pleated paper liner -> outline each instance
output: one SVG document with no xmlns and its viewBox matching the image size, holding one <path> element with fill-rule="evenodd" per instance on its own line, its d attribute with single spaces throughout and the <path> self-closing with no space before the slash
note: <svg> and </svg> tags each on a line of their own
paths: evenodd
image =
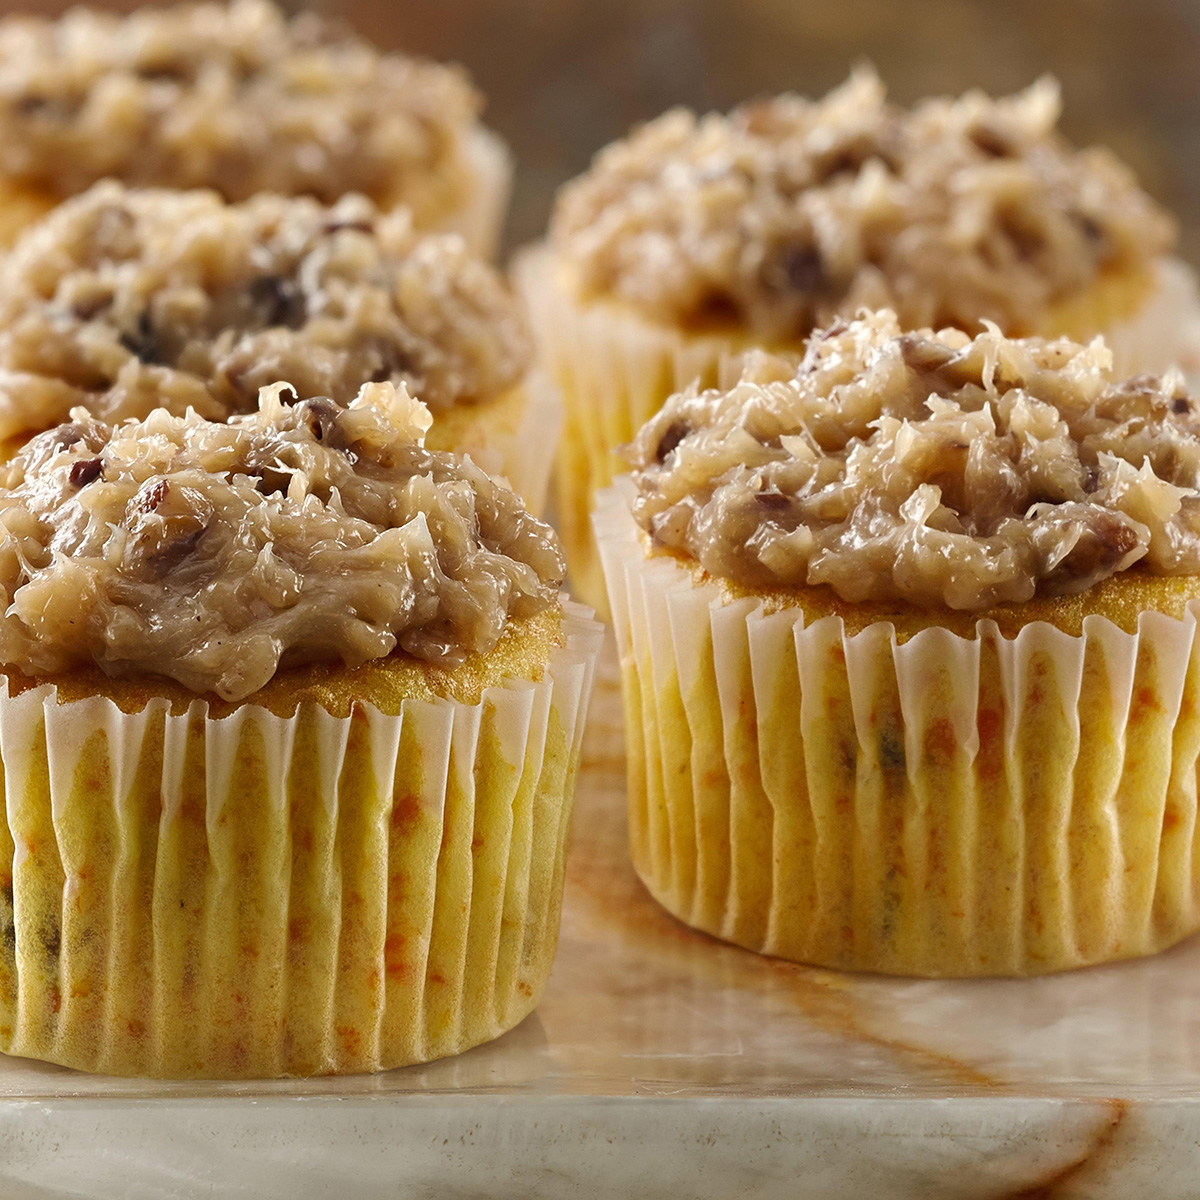
<svg viewBox="0 0 1200 1200">
<path fill-rule="evenodd" d="M 102 697 L 59 702 L 51 685 L 0 698 L 0 748 L 8 820 L 0 829 L 0 862 L 5 866 L 0 905 L 0 1049 L 95 1072 L 162 1077 L 250 1077 L 372 1071 L 452 1054 L 495 1037 L 527 1016 L 541 997 L 556 949 L 566 839 L 583 727 L 602 630 L 585 609 L 566 603 L 563 636 L 539 681 L 513 680 L 485 689 L 478 704 L 405 699 L 393 716 L 359 703 L 343 719 L 308 701 L 287 719 L 249 702 L 217 719 L 200 698 L 178 716 L 161 699 L 130 715 Z"/>
<path fill-rule="evenodd" d="M 463 149 L 468 171 L 464 198 L 459 206 L 433 227 L 439 230 L 460 233 L 473 253 L 493 261 L 499 250 L 510 201 L 514 165 L 512 155 L 503 140 L 488 128 L 476 127 L 469 132 Z"/>
<path fill-rule="evenodd" d="M 735 331 L 701 335 L 646 321 L 632 310 L 610 303 L 581 304 L 561 282 L 550 250 L 540 245 L 522 252 L 514 266 L 514 279 L 527 304 L 542 363 L 561 393 L 565 419 L 554 471 L 554 494 L 558 529 L 563 542 L 574 591 L 601 613 L 608 609 L 603 577 L 589 518 L 596 493 L 625 468 L 616 453 L 662 405 L 668 396 L 698 380 L 706 387 L 735 381 L 746 339 Z"/>
<path fill-rule="evenodd" d="M 807 623 L 798 609 L 769 612 L 753 599 L 731 600 L 669 556 L 646 556 L 629 510 L 628 480 L 602 495 L 596 520 L 620 657 L 628 743 L 629 823 L 634 864 L 649 890 L 671 913 L 692 926 L 756 951 L 829 967 L 920 976 L 1029 975 L 1158 952 L 1200 927 L 1197 780 L 1200 745 L 1200 606 L 1191 601 L 1183 620 L 1146 611 L 1131 634 L 1101 616 L 1087 616 L 1079 637 L 1036 622 L 1005 638 L 993 621 L 980 622 L 972 639 L 933 626 L 900 643 L 890 622 L 878 621 L 850 637 L 838 616 Z"/>
<path fill-rule="evenodd" d="M 546 245 L 525 250 L 515 263 L 515 279 L 527 303 L 544 366 L 561 391 L 566 417 L 554 479 L 559 526 L 575 591 L 602 614 L 607 611 L 603 575 L 590 524 L 596 494 L 626 468 L 616 453 L 672 394 L 698 381 L 701 387 L 729 386 L 736 380 L 745 351 L 754 343 L 747 331 L 731 328 L 721 332 L 698 333 L 645 319 L 629 306 L 606 300 L 581 302 Z M 1192 270 L 1176 259 L 1163 259 L 1150 274 L 1111 275 L 1050 314 L 1045 334 L 1088 340 L 1100 329 L 1111 335 L 1117 374 L 1123 377 L 1146 371 L 1161 371 L 1177 363 L 1200 375 L 1200 303 Z M 779 352 L 801 354 L 804 342 L 766 347 Z"/>
<path fill-rule="evenodd" d="M 458 404 L 433 414 L 433 423 L 424 441 L 431 450 L 451 450 L 458 454 L 469 454 L 477 466 L 506 482 L 535 516 L 543 513 L 562 421 L 562 400 L 544 372 L 535 369 L 517 386 L 482 404 Z"/>
</svg>

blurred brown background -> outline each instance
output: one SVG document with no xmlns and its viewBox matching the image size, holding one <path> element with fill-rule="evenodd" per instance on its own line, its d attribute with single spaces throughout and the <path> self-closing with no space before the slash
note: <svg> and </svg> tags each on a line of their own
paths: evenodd
<svg viewBox="0 0 1200 1200">
<path fill-rule="evenodd" d="M 344 18 L 378 43 L 464 63 L 488 97 L 487 120 L 509 140 L 520 165 L 508 244 L 521 244 L 543 230 L 556 185 L 584 167 L 593 151 L 631 126 L 679 102 L 701 109 L 726 108 L 747 96 L 790 89 L 819 94 L 842 79 L 854 62 L 873 59 L 898 101 L 979 85 L 994 93 L 1018 89 L 1048 71 L 1063 82 L 1066 132 L 1078 142 L 1108 142 L 1137 169 L 1146 186 L 1180 214 L 1187 256 L 1200 259 L 1200 0 L 604 0 L 311 0 L 313 8 Z M 0 1 L 0 10 L 65 8 L 64 0 Z M 133 0 L 108 0 L 113 8 L 134 8 Z"/>
</svg>

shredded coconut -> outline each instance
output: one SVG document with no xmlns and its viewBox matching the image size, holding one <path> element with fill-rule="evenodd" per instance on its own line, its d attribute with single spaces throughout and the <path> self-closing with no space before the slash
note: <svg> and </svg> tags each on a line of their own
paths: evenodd
<svg viewBox="0 0 1200 1200">
<path fill-rule="evenodd" d="M 347 407 L 325 397 L 296 401 L 285 383 L 263 389 L 258 411 L 218 424 L 157 409 L 144 421 L 108 426 L 81 409 L 64 425 L 35 437 L 5 469 L 0 501 L 0 661 L 40 677 L 94 661 L 111 675 L 158 674 L 233 701 L 249 696 L 283 666 L 340 658 L 351 666 L 398 651 L 449 667 L 495 646 L 509 618 L 531 616 L 555 603 L 564 565 L 554 532 L 523 509 L 520 500 L 465 459 L 422 448 L 430 411 L 391 384 L 368 384 Z"/>
<path fill-rule="evenodd" d="M 635 517 L 659 545 L 691 555 L 712 574 L 756 588 L 828 584 L 847 601 L 893 601 L 974 611 L 1043 594 L 1075 593 L 1136 564 L 1157 575 L 1200 575 L 1200 413 L 1178 374 L 1115 381 L 1104 343 L 1006 339 L 993 326 L 973 339 L 958 330 L 902 332 L 895 315 L 886 311 L 835 324 L 813 336 L 803 362 L 755 355 L 732 390 L 679 393 L 640 432 L 629 450 L 637 487 Z"/>
<path fill-rule="evenodd" d="M 255 409 L 260 386 L 285 378 L 303 398 L 326 395 L 347 403 L 365 380 L 404 383 L 435 411 L 492 399 L 524 376 L 531 352 L 523 315 L 496 269 L 470 255 L 456 235 L 418 234 L 403 211 L 381 214 L 363 197 L 349 197 L 328 208 L 310 199 L 265 195 L 231 206 L 210 191 L 131 190 L 107 181 L 62 205 L 27 233 L 0 266 L 0 438 L 43 430 L 65 419 L 72 406 L 83 405 L 105 422 L 144 416 L 160 405 L 180 415 L 190 406 L 212 420 Z"/>
<path fill-rule="evenodd" d="M 406 203 L 426 225 L 457 204 L 469 179 L 463 143 L 476 122 L 480 98 L 459 70 L 395 54 L 381 55 L 370 44 L 309 13 L 290 20 L 266 0 L 233 0 L 230 4 L 204 3 L 141 9 L 127 17 L 77 7 L 58 20 L 13 15 L 0 22 L 0 172 L 64 198 L 107 176 L 142 186 L 212 187 L 234 201 L 265 191 L 312 195 L 328 203 L 351 191 L 365 194 L 384 206 Z"/>
<path fill-rule="evenodd" d="M 1055 130 L 1060 108 L 1057 86 L 1045 79 L 1018 96 L 994 100 L 975 90 L 957 99 L 931 99 L 906 112 L 888 103 L 876 74 L 864 68 L 819 102 L 789 94 L 700 118 L 676 109 L 601 152 L 591 170 L 563 190 L 552 225 L 551 238 L 585 295 L 609 295 L 631 304 L 653 319 L 686 324 L 738 319 L 765 340 L 791 341 L 862 306 L 895 309 L 906 328 L 954 326 L 977 333 L 982 319 L 994 320 L 1010 335 L 1036 333 L 1048 306 L 1084 290 L 1102 272 L 1144 267 L 1173 243 L 1174 225 L 1114 156 L 1103 149 L 1072 150 Z"/>
</svg>

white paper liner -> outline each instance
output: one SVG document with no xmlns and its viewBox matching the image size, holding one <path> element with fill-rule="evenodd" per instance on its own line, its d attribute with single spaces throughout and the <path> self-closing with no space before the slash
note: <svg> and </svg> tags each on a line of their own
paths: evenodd
<svg viewBox="0 0 1200 1200">
<path fill-rule="evenodd" d="M 556 510 L 574 590 L 602 613 L 605 605 L 604 584 L 589 523 L 595 493 L 625 469 L 616 453 L 672 394 L 698 381 L 704 386 L 731 386 L 740 372 L 745 337 L 717 334 L 700 335 L 647 321 L 632 311 L 607 303 L 580 304 L 560 279 L 550 248 L 540 245 L 524 249 L 514 261 L 514 281 L 527 303 L 541 361 L 562 393 L 565 421 L 555 473 Z"/>
<path fill-rule="evenodd" d="M 600 496 L 595 526 L 609 591 L 627 711 L 630 829 L 635 866 L 654 897 L 684 922 L 757 951 L 833 967 L 933 976 L 1033 974 L 1155 952 L 1200 928 L 1200 859 L 1196 852 L 1197 765 L 1200 752 L 1200 602 L 1182 620 L 1145 611 L 1134 634 L 1093 613 L 1078 637 L 1033 621 L 1009 639 L 990 621 L 979 622 L 973 639 L 933 626 L 900 643 L 890 622 L 874 622 L 852 637 L 834 616 L 807 625 L 799 608 L 769 613 L 755 600 L 729 601 L 670 556 L 646 556 L 630 510 L 632 483 L 626 478 Z"/>
<path fill-rule="evenodd" d="M 1143 373 L 1161 374 L 1175 365 L 1184 371 L 1193 387 L 1200 386 L 1200 291 L 1194 270 L 1176 256 L 1165 256 L 1155 266 L 1153 286 L 1135 314 L 1102 331 L 1113 354 L 1115 373 L 1119 379 Z"/>
<path fill-rule="evenodd" d="M 497 134 L 483 126 L 476 126 L 467 135 L 462 148 L 471 179 L 463 205 L 445 218 L 439 226 L 443 231 L 460 233 L 473 253 L 493 261 L 499 249 L 510 201 L 514 165 L 512 155 L 504 142 Z"/>
<path fill-rule="evenodd" d="M 541 515 L 546 507 L 551 476 L 563 423 L 563 408 L 560 392 L 542 369 L 534 369 L 524 382 L 528 400 L 520 424 L 505 445 L 499 471 L 523 499 L 528 509 L 536 515 Z"/>
<path fill-rule="evenodd" d="M 541 998 L 556 946 L 567 831 L 583 729 L 603 629 L 586 609 L 564 600 L 564 638 L 538 682 L 514 679 L 485 690 L 478 704 L 405 700 L 397 717 L 363 704 L 345 719 L 309 703 L 286 719 L 250 702 L 217 719 L 199 697 L 182 716 L 158 698 L 132 716 L 100 697 L 59 704 L 51 684 L 0 699 L 0 746 L 8 823 L 0 831 L 0 862 L 12 860 L 12 886 L 0 892 L 0 1046 L 7 1052 L 107 1073 L 159 1076 L 251 1077 L 375 1070 L 455 1053 L 515 1026 Z"/>
</svg>

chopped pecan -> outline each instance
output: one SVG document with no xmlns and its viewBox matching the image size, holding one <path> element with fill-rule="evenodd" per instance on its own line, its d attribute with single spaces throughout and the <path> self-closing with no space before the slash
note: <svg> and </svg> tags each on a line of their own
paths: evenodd
<svg viewBox="0 0 1200 1200">
<path fill-rule="evenodd" d="M 657 461 L 661 463 L 671 454 L 691 431 L 686 423 L 680 421 L 676 421 L 671 423 L 660 438 L 656 453 Z"/>
<path fill-rule="evenodd" d="M 307 321 L 307 302 L 302 288 L 296 280 L 277 275 L 267 275 L 256 279 L 247 286 L 247 315 L 249 324 L 256 328 L 283 327 L 291 329 L 300 329 Z"/>
<path fill-rule="evenodd" d="M 119 338 L 120 344 L 141 362 L 148 365 L 159 365 L 163 363 L 162 348 L 156 333 L 151 316 L 147 310 L 143 310 L 139 316 L 135 331 L 122 333 Z"/>
<path fill-rule="evenodd" d="M 315 397 L 304 401 L 304 408 L 309 418 L 309 423 L 315 439 L 319 442 L 327 441 L 336 428 L 340 407 L 329 397 Z"/>
<path fill-rule="evenodd" d="M 147 486 L 143 486 L 131 502 L 127 514 L 130 520 L 156 511 L 169 494 L 170 486 L 166 479 L 160 478 Z"/>
<path fill-rule="evenodd" d="M 69 480 L 72 486 L 81 488 L 89 484 L 102 475 L 103 465 L 101 458 L 97 457 L 86 460 L 79 460 L 72 464 L 69 474 Z"/>
<path fill-rule="evenodd" d="M 1139 535 L 1125 517 L 1096 507 L 1090 510 L 1088 523 L 1071 550 L 1045 579 L 1046 592 L 1076 591 L 1112 574 L 1140 543 Z"/>
</svg>

